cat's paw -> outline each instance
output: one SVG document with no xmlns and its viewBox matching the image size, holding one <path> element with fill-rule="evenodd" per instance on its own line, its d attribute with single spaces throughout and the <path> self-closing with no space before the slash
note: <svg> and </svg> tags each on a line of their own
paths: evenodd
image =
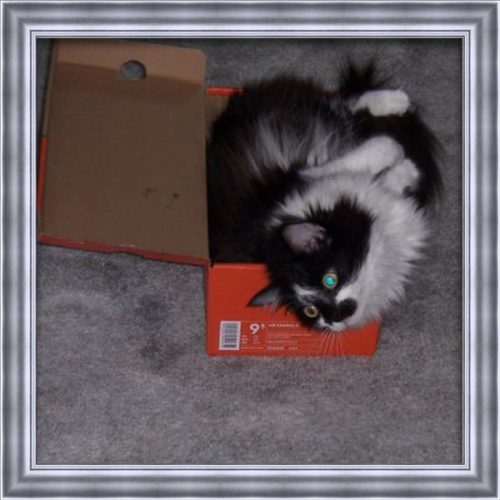
<svg viewBox="0 0 500 500">
<path fill-rule="evenodd" d="M 307 167 L 316 167 L 325 164 L 329 159 L 328 155 L 328 151 L 326 147 L 321 148 L 317 148 L 310 152 L 307 157 L 306 164 Z"/>
<path fill-rule="evenodd" d="M 355 112 L 359 110 L 366 109 L 374 116 L 401 115 L 407 112 L 410 106 L 410 101 L 406 93 L 401 90 L 375 90 L 363 93 L 351 108 Z"/>
<path fill-rule="evenodd" d="M 410 160 L 406 158 L 401 162 L 394 166 L 388 169 L 382 175 L 380 179 L 384 186 L 393 191 L 399 194 L 406 194 L 414 191 L 418 184 L 420 176 L 420 174 L 414 163 Z"/>
</svg>

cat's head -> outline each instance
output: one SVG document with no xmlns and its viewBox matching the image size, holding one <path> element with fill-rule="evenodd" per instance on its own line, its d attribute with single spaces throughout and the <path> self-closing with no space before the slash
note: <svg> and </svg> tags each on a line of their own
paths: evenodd
<svg viewBox="0 0 500 500">
<path fill-rule="evenodd" d="M 280 206 L 269 225 L 269 236 L 265 253 L 271 284 L 252 298 L 250 306 L 270 305 L 279 306 L 283 305 L 293 310 L 304 325 L 320 330 L 338 331 L 351 327 L 361 326 L 370 320 L 379 318 L 388 306 L 402 298 L 404 285 L 414 262 L 419 257 L 428 232 L 425 217 L 412 198 L 399 196 L 375 182 L 362 176 L 340 175 L 320 180 L 288 197 Z"/>
</svg>

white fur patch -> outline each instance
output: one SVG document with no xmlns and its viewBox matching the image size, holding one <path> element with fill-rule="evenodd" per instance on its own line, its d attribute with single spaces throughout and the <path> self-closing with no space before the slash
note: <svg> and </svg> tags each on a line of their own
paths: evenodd
<svg viewBox="0 0 500 500">
<path fill-rule="evenodd" d="M 353 173 L 365 171 L 370 172 L 373 176 L 377 174 L 385 168 L 392 166 L 404 159 L 404 151 L 401 145 L 391 137 L 387 136 L 377 136 L 369 139 L 343 156 L 321 166 L 309 168 L 303 171 L 302 176 L 310 178 L 319 178 L 344 171 Z"/>
<path fill-rule="evenodd" d="M 374 116 L 401 115 L 407 111 L 410 105 L 410 101 L 406 93 L 401 90 L 377 90 L 373 91 L 369 91 L 361 95 L 361 96 L 352 107 L 353 112 L 362 109 L 366 109 Z"/>
<path fill-rule="evenodd" d="M 281 125 L 273 115 L 260 117 L 254 138 L 255 146 L 252 151 L 255 157 L 248 157 L 250 165 L 258 176 L 261 172 L 262 166 L 267 165 L 273 168 L 278 167 L 284 170 L 288 170 L 293 162 L 298 158 L 307 156 L 307 164 L 314 165 L 327 161 L 330 149 L 335 140 L 334 134 L 331 130 L 327 130 L 322 124 L 316 121 L 310 126 L 310 130 L 300 136 L 296 132 Z"/>
</svg>

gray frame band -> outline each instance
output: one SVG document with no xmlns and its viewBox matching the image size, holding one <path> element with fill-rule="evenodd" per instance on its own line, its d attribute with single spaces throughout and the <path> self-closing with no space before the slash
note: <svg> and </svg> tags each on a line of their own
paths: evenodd
<svg viewBox="0 0 500 500">
<path fill-rule="evenodd" d="M 368 2 L 219 2 L 29 2 L 1 1 L 2 85 L 2 192 L 1 272 L 2 398 L 2 498 L 65 497 L 91 498 L 125 496 L 129 498 L 190 497 L 390 497 L 497 498 L 498 492 L 498 209 L 498 1 L 481 2 Z M 463 195 L 464 305 L 464 378 L 464 463 L 460 465 L 420 466 L 116 466 L 37 466 L 34 428 L 35 318 L 35 107 L 34 102 L 35 49 L 37 37 L 245 37 L 461 37 L 464 49 L 464 180 Z"/>
</svg>

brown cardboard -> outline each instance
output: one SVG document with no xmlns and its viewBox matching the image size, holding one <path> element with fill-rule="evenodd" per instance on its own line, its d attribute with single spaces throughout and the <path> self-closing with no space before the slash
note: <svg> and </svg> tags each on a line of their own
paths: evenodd
<svg viewBox="0 0 500 500">
<path fill-rule="evenodd" d="M 206 127 L 204 111 L 205 90 L 203 85 L 205 58 L 201 51 L 114 40 L 64 40 L 59 42 L 55 55 L 47 117 L 47 146 L 40 228 L 42 235 L 80 242 L 98 242 L 120 247 L 138 248 L 180 256 L 208 259 L 208 245 L 205 178 L 205 135 Z M 138 80 L 125 79 L 120 73 L 121 64 L 129 60 L 138 60 L 146 67 L 146 78 Z"/>
</svg>

